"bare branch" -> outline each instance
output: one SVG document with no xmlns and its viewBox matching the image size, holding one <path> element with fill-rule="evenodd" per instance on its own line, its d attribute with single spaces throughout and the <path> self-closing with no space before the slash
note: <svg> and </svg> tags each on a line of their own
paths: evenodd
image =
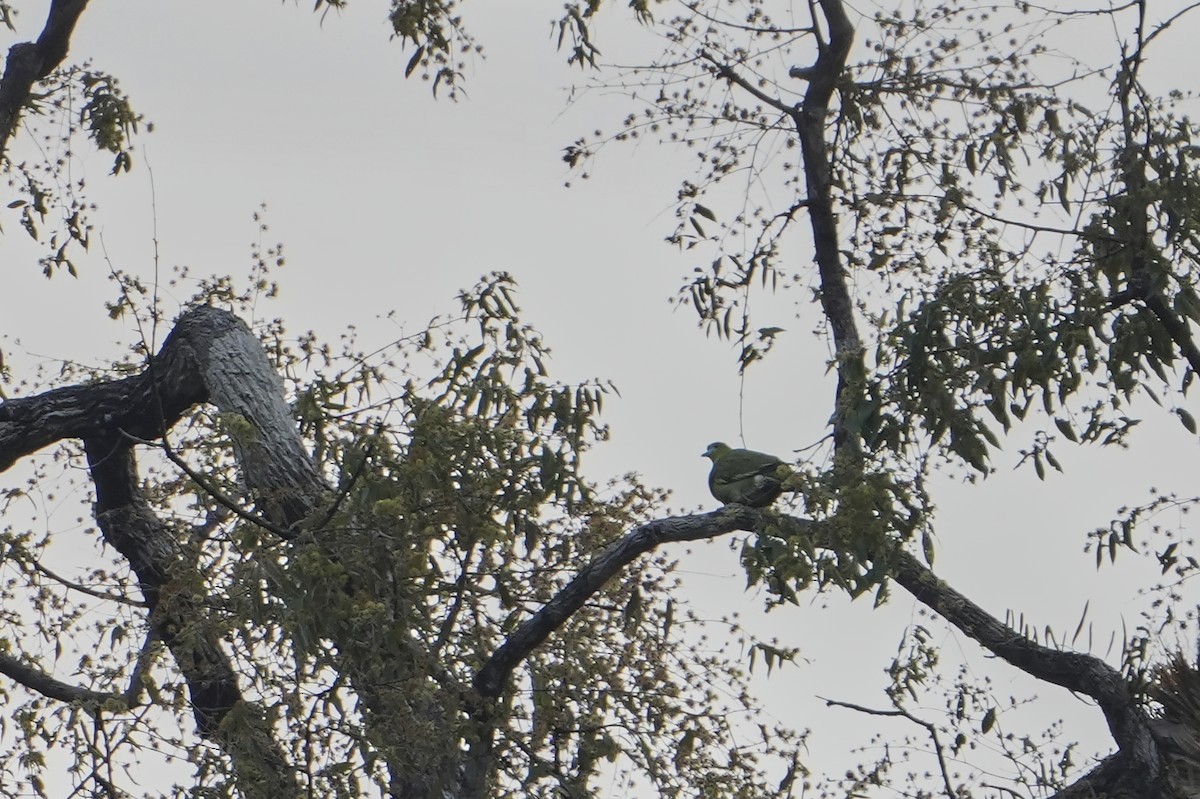
<svg viewBox="0 0 1200 799">
<path fill-rule="evenodd" d="M 960 795 L 955 790 L 951 782 L 943 748 L 935 725 L 919 718 L 902 708 L 898 707 L 892 710 L 885 710 L 868 708 L 864 706 L 832 699 L 825 699 L 827 706 L 838 706 L 875 716 L 902 717 L 926 729 L 932 740 L 943 780 L 943 786 L 948 799 L 956 799 Z"/>
<path fill-rule="evenodd" d="M 764 520 L 776 515 L 739 505 L 730 505 L 708 514 L 674 517 L 651 521 L 637 527 L 604 549 L 544 606 L 512 633 L 487 661 L 475 678 L 475 688 L 486 698 L 498 698 L 514 668 L 566 622 L 592 596 L 611 578 L 637 558 L 662 544 L 707 539 L 739 530 L 754 530 L 764 526 Z M 801 519 L 789 519 L 794 523 L 807 527 L 812 521 Z"/>
<path fill-rule="evenodd" d="M 789 105 L 778 98 L 772 97 L 759 89 L 736 72 L 732 66 L 718 61 L 707 52 L 701 52 L 700 57 L 712 64 L 716 76 L 738 86 L 765 104 L 790 117 L 795 113 L 795 108 Z"/>
<path fill-rule="evenodd" d="M 77 702 L 88 707 L 96 707 L 113 700 L 120 702 L 124 701 L 121 695 L 91 690 L 63 682 L 7 654 L 0 653 L 0 672 L 28 688 L 49 698 L 65 702 Z"/>
<path fill-rule="evenodd" d="M 145 607 L 145 603 L 121 594 L 116 594 L 95 589 L 81 583 L 63 577 L 47 567 L 37 560 L 30 560 L 29 565 L 32 569 L 54 581 L 65 588 L 83 593 L 96 598 L 120 604 L 138 607 Z"/>
</svg>

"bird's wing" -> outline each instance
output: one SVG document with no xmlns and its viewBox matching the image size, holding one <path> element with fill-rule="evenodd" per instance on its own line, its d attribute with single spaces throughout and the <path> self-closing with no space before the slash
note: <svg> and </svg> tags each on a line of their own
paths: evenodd
<svg viewBox="0 0 1200 799">
<path fill-rule="evenodd" d="M 721 483 L 731 483 L 764 475 L 772 475 L 783 462 L 772 456 L 748 451 L 746 452 L 732 452 L 721 459 L 714 470 L 714 478 Z"/>
</svg>

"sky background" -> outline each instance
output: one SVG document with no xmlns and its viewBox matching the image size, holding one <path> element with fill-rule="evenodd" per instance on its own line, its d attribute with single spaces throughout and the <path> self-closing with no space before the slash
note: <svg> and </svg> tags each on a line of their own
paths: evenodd
<svg viewBox="0 0 1200 799">
<path fill-rule="evenodd" d="M 709 463 L 699 455 L 711 440 L 726 440 L 787 457 L 825 435 L 833 387 L 824 370 L 829 348 L 812 333 L 818 322 L 805 289 L 755 299 L 758 325 L 786 328 L 770 360 L 739 381 L 735 346 L 703 335 L 690 311 L 668 304 L 695 263 L 662 241 L 674 226 L 672 202 L 678 181 L 690 175 L 689 153 L 650 143 L 604 149 L 586 182 L 567 172 L 562 147 L 598 127 L 611 130 L 629 105 L 618 93 L 593 92 L 570 104 L 566 87 L 588 77 L 555 50 L 550 21 L 562 12 L 558 2 L 468 3 L 462 12 L 486 53 L 469 63 L 462 101 L 432 100 L 427 83 L 402 77 L 409 54 L 389 37 L 382 6 L 361 1 L 322 20 L 306 5 L 217 0 L 203 4 L 126 0 L 90 7 L 79 23 L 70 58 L 112 73 L 156 130 L 138 139 L 133 173 L 108 179 L 109 155 L 81 152 L 75 169 L 87 170 L 96 226 L 91 253 L 78 258 L 80 276 L 44 279 L 14 212 L 3 212 L 0 346 L 17 379 L 59 359 L 100 364 L 119 356 L 138 336 L 130 323 L 110 321 L 101 303 L 116 296 L 104 255 L 118 268 L 152 281 L 157 227 L 159 275 L 183 263 L 196 275 L 245 273 L 258 232 L 252 214 L 267 203 L 265 244 L 285 243 L 281 298 L 260 307 L 262 317 L 283 317 L 294 335 L 310 328 L 329 341 L 354 324 L 364 344 L 381 344 L 455 309 L 454 294 L 494 269 L 515 275 L 524 319 L 542 331 L 554 352 L 550 371 L 561 381 L 608 378 L 621 390 L 604 407 L 613 438 L 589 455 L 587 470 L 597 482 L 631 471 L 673 492 L 672 512 L 714 508 L 705 483 Z M 1137 589 L 1155 582 L 1156 564 L 1127 554 L 1101 572 L 1082 550 L 1089 530 L 1106 525 L 1119 506 L 1147 501 L 1151 488 L 1193 493 L 1198 447 L 1174 419 L 1148 408 L 1130 451 L 1055 448 L 1067 474 L 1038 482 L 1028 468 L 1015 473 L 1016 449 L 996 459 L 997 474 L 979 486 L 944 479 L 936 485 L 938 574 L 1002 619 L 1007 612 L 1070 635 L 1086 603 L 1097 654 L 1105 654 L 1111 634 L 1135 627 L 1147 602 Z M 883 708 L 884 668 L 906 625 L 920 622 L 914 602 L 899 590 L 883 610 L 836 595 L 804 595 L 799 606 L 762 614 L 726 541 L 681 552 L 686 592 L 702 616 L 718 617 L 740 607 L 751 629 L 801 650 L 802 663 L 758 683 L 773 716 L 815 732 L 808 765 L 835 773 L 850 761 L 847 751 L 892 724 L 823 706 L 820 696 Z M 1042 711 L 1069 717 L 1066 733 L 1102 750 L 1109 745 L 1100 713 L 1053 686 L 1037 686 Z M 964 656 L 994 676 L 997 697 L 1027 693 L 1031 684 L 1012 669 L 980 657 L 973 641 L 939 630 L 948 662 Z M 598 44 L 607 59 L 654 45 L 620 7 L 602 21 Z M 22 3 L 17 35 L 2 46 L 37 36 L 46 4 Z M 164 289 L 169 309 L 192 291 Z M 1184 607 L 1194 607 L 1198 595 L 1186 585 Z"/>
</svg>

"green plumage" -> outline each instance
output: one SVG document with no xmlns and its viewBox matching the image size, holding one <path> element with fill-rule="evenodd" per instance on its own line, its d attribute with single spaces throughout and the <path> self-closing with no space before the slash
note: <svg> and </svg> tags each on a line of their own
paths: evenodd
<svg viewBox="0 0 1200 799">
<path fill-rule="evenodd" d="M 702 455 L 711 459 L 713 463 L 708 482 L 712 495 L 724 504 L 736 503 L 758 508 L 767 507 L 779 497 L 783 490 L 779 467 L 786 466 L 785 462 L 772 455 L 745 449 L 735 449 L 722 442 L 713 442 Z"/>
</svg>

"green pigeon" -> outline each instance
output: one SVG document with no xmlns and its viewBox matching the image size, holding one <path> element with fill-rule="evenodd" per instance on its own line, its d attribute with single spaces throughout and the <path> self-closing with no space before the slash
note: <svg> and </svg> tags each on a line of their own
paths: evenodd
<svg viewBox="0 0 1200 799">
<path fill-rule="evenodd" d="M 713 442 L 702 455 L 713 461 L 708 481 L 711 494 L 724 504 L 737 503 L 757 508 L 767 507 L 782 494 L 782 479 L 778 474 L 778 468 L 787 464 L 775 456 L 751 450 L 732 448 L 722 442 Z"/>
</svg>

